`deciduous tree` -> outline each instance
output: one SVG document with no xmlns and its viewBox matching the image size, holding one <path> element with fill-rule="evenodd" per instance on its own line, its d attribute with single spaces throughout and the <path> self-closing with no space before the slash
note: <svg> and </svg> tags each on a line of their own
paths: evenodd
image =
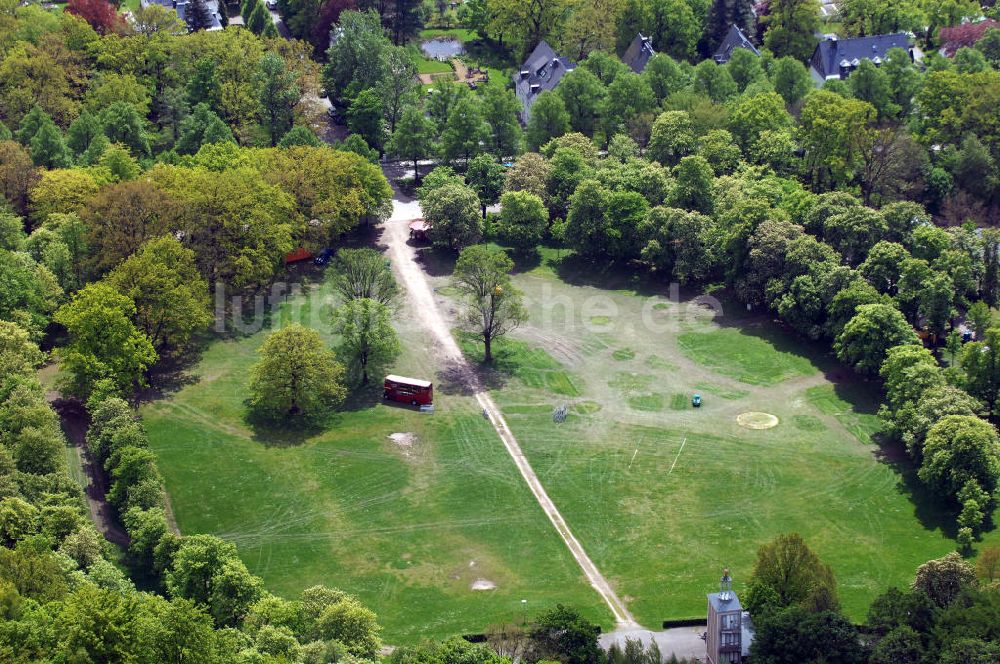
<svg viewBox="0 0 1000 664">
<path fill-rule="evenodd" d="M 207 283 L 197 270 L 194 251 L 184 247 L 172 236 L 167 235 L 147 242 L 109 274 L 108 282 L 134 302 L 136 310 L 136 321 L 158 352 L 163 352 L 168 348 L 177 348 L 185 345 L 194 333 L 209 326 L 212 320 Z"/>
<path fill-rule="evenodd" d="M 437 246 L 458 250 L 478 242 L 482 235 L 482 224 L 479 200 L 474 191 L 467 186 L 456 182 L 450 182 L 436 189 L 431 197 L 421 202 L 425 217 L 431 226 L 429 234 L 431 241 Z"/>
<path fill-rule="evenodd" d="M 540 197 L 527 191 L 509 191 L 501 196 L 501 211 L 499 217 L 499 234 L 502 240 L 519 252 L 533 252 L 541 241 L 549 220 L 549 214 Z"/>
<path fill-rule="evenodd" d="M 492 347 L 493 342 L 519 326 L 527 317 L 520 291 L 512 285 L 509 274 L 514 268 L 513 262 L 504 251 L 494 251 L 483 245 L 476 245 L 463 250 L 456 263 L 453 280 L 465 306 L 463 324 L 467 330 L 476 334 L 484 342 L 484 362 L 489 363 L 493 362 Z"/>
<path fill-rule="evenodd" d="M 570 116 L 561 97 L 552 91 L 545 91 L 540 94 L 531 107 L 531 115 L 527 126 L 526 135 L 528 145 L 531 149 L 536 150 L 553 139 L 566 133 L 570 130 Z"/>
<path fill-rule="evenodd" d="M 296 323 L 272 333 L 259 350 L 260 358 L 251 371 L 249 386 L 251 408 L 265 417 L 276 419 L 292 418 L 309 420 L 321 418 L 342 403 L 347 393 L 343 385 L 344 368 L 332 351 L 328 349 L 316 331 Z"/>
<path fill-rule="evenodd" d="M 470 160 L 466 172 L 466 182 L 476 193 L 481 205 L 484 221 L 486 217 L 487 207 L 497 202 L 503 189 L 505 174 L 505 168 L 491 155 L 483 153 Z"/>
<path fill-rule="evenodd" d="M 764 606 L 747 605 L 750 611 L 764 618 L 773 611 L 795 607 L 816 611 L 837 610 L 838 603 L 835 579 L 831 568 L 820 559 L 797 533 L 782 534 L 758 549 L 756 562 L 749 583 L 758 597 L 762 597 L 761 589 L 766 589 L 768 597 L 772 598 L 773 604 Z"/>
<path fill-rule="evenodd" d="M 334 329 L 341 336 L 340 356 L 344 358 L 350 368 L 360 375 L 362 385 L 367 385 L 369 380 L 369 371 L 375 371 L 392 360 L 399 353 L 400 345 L 391 323 L 389 308 L 383 303 L 367 298 L 350 299 L 335 312 L 334 321 Z"/>
<path fill-rule="evenodd" d="M 419 161 L 430 157 L 434 150 L 433 140 L 435 131 L 432 121 L 426 117 L 422 110 L 417 106 L 408 106 L 403 112 L 399 122 L 386 147 L 388 152 L 398 157 L 413 161 L 415 182 L 419 186 L 420 180 Z"/>
<path fill-rule="evenodd" d="M 157 360 L 156 351 L 145 334 L 132 323 L 136 311 L 135 304 L 109 284 L 97 283 L 86 286 L 56 313 L 55 320 L 67 329 L 71 341 L 57 352 L 65 370 L 69 372 L 68 387 L 74 393 L 85 396 L 89 394 L 95 382 L 102 379 L 111 381 L 123 395 L 144 384 L 145 371 Z"/>
<path fill-rule="evenodd" d="M 276 146 L 278 142 L 293 125 L 293 111 L 300 97 L 300 91 L 296 83 L 296 73 L 287 71 L 283 58 L 274 53 L 268 53 L 262 57 L 258 65 L 258 76 L 262 124 L 272 147 Z"/>
<path fill-rule="evenodd" d="M 874 373 L 879 369 L 889 348 L 904 344 L 919 344 L 917 336 L 903 315 L 894 306 L 886 304 L 866 304 L 857 307 L 855 315 L 845 326 L 834 342 L 834 348 L 840 360 L 852 364 L 861 373 Z"/>
<path fill-rule="evenodd" d="M 800 61 L 805 61 L 813 54 L 817 41 L 816 34 L 820 26 L 819 4 L 817 0 L 772 0 L 769 5 L 767 15 L 764 19 L 766 30 L 763 44 L 777 57 L 790 56 Z"/>
<path fill-rule="evenodd" d="M 347 302 L 357 299 L 369 299 L 384 305 L 390 305 L 394 300 L 398 292 L 398 287 L 391 269 L 383 255 L 371 248 L 352 249 L 344 248 L 337 252 L 337 268 L 334 284 L 339 295 Z"/>
</svg>

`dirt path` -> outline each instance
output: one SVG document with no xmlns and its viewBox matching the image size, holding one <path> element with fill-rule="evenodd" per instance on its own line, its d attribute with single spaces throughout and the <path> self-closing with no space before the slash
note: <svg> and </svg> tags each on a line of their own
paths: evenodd
<svg viewBox="0 0 1000 664">
<path fill-rule="evenodd" d="M 559 534 L 590 583 L 609 607 L 619 628 L 639 628 L 625 605 L 589 557 L 546 492 L 509 428 L 500 410 L 480 383 L 473 368 L 461 352 L 434 299 L 431 287 L 423 271 L 416 261 L 415 251 L 407 242 L 409 238 L 408 221 L 420 216 L 418 205 L 396 198 L 392 218 L 386 223 L 382 241 L 388 246 L 388 253 L 398 274 L 400 282 L 404 284 L 407 298 L 414 311 L 420 312 L 420 320 L 436 340 L 441 364 L 460 374 L 490 421 L 535 498 Z"/>
<path fill-rule="evenodd" d="M 92 459 L 86 446 L 86 436 L 89 420 L 82 406 L 72 401 L 61 399 L 58 394 L 53 392 L 48 395 L 49 400 L 59 415 L 64 432 L 79 459 L 85 478 L 86 484 L 83 488 L 91 519 L 101 534 L 109 541 L 123 548 L 127 548 L 130 542 L 128 535 L 116 519 L 113 509 L 106 501 L 107 483 L 107 476 L 103 467 Z"/>
</svg>

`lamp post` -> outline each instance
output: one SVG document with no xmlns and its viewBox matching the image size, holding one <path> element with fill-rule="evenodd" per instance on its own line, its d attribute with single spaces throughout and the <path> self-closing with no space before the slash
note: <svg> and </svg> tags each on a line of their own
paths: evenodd
<svg viewBox="0 0 1000 664">
<path fill-rule="evenodd" d="M 523 616 L 522 622 L 522 626 L 526 626 L 527 599 L 521 599 L 522 612 Z"/>
</svg>

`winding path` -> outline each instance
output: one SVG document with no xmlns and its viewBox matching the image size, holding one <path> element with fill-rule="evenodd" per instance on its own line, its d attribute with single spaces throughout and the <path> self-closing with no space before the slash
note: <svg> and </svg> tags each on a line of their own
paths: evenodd
<svg viewBox="0 0 1000 664">
<path fill-rule="evenodd" d="M 405 288 L 409 304 L 420 314 L 419 319 L 436 340 L 440 360 L 461 375 L 496 431 L 532 493 L 579 565 L 591 585 L 603 599 L 611 611 L 619 629 L 639 629 L 638 625 L 622 601 L 580 544 L 542 485 L 507 424 L 500 410 L 480 382 L 473 368 L 461 352 L 433 297 L 433 292 L 424 272 L 417 262 L 414 249 L 408 244 L 409 236 L 408 222 L 420 216 L 418 203 L 404 199 L 397 193 L 393 205 L 393 214 L 386 224 L 382 240 Z"/>
</svg>

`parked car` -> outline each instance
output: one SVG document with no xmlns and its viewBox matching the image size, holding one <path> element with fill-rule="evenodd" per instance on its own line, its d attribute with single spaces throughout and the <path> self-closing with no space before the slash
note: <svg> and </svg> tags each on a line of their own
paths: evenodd
<svg viewBox="0 0 1000 664">
<path fill-rule="evenodd" d="M 326 265 L 330 261 L 334 254 L 334 250 L 330 248 L 324 248 L 317 254 L 313 260 L 314 264 L 319 266 Z"/>
</svg>

